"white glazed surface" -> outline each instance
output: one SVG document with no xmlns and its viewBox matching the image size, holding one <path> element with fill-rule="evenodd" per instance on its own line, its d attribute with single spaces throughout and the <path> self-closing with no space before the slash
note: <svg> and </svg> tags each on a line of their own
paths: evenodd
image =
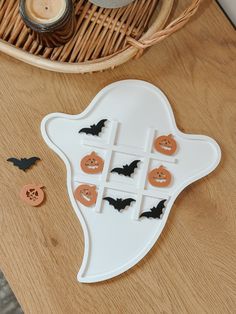
<svg viewBox="0 0 236 314">
<path fill-rule="evenodd" d="M 211 138 L 201 135 L 188 135 L 180 132 L 177 128 L 171 107 L 165 95 L 156 87 L 144 81 L 132 80 L 126 80 L 112 84 L 101 90 L 84 112 L 75 116 L 58 113 L 51 114 L 42 119 L 41 130 L 44 139 L 50 148 L 54 150 L 64 161 L 67 169 L 67 186 L 70 199 L 74 209 L 82 225 L 84 234 L 84 258 L 77 278 L 81 282 L 95 282 L 105 280 L 118 275 L 129 269 L 145 256 L 156 242 L 164 227 L 175 199 L 186 186 L 208 174 L 215 169 L 221 159 L 221 152 L 217 143 Z M 98 185 L 98 197 L 97 205 L 88 209 L 75 200 L 73 193 L 78 185 L 85 182 Z M 170 170 L 174 178 L 171 185 L 165 188 L 154 188 L 146 182 L 147 166 L 149 170 L 162 164 Z M 94 150 L 105 159 L 104 170 L 108 175 L 85 175 L 80 168 L 80 159 Z M 178 148 L 174 156 L 166 156 L 156 152 L 152 147 L 153 139 L 159 135 L 166 135 L 172 133 L 178 144 Z M 109 172 L 113 167 L 130 162 L 135 159 L 141 159 L 141 164 L 132 178 L 126 178 Z M 120 214 L 106 202 L 101 200 L 103 196 L 122 197 L 120 198 L 133 197 L 137 201 Z M 168 199 L 162 219 L 155 219 L 139 218 L 140 213 L 148 210 L 163 198 Z M 81 128 L 86 127 L 105 118 L 109 120 L 99 137 L 77 133 Z M 87 145 L 93 143 L 99 146 L 107 145 L 108 150 Z M 108 153 L 112 147 L 124 152 Z M 137 152 L 141 152 L 140 158 L 137 158 Z"/>
<path fill-rule="evenodd" d="M 125 6 L 129 4 L 135 0 L 91 0 L 89 1 L 96 5 L 107 8 L 117 8 Z"/>
</svg>

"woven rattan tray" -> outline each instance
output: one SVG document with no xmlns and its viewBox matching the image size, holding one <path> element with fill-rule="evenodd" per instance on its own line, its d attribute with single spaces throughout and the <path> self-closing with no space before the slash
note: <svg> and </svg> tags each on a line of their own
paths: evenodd
<svg viewBox="0 0 236 314">
<path fill-rule="evenodd" d="M 163 29 L 170 14 L 174 0 L 136 0 L 128 6 L 118 9 L 106 9 L 96 6 L 85 0 L 74 0 L 76 18 L 77 22 L 75 35 L 66 45 L 58 48 L 48 48 L 41 46 L 33 40 L 22 20 L 18 12 L 19 6 L 19 0 L 0 0 L 0 51 L 32 65 L 57 72 L 80 73 L 99 71 L 117 66 L 136 56 L 141 56 L 144 50 L 164 39 L 185 25 L 189 19 L 197 10 L 200 0 L 193 0 L 190 6 L 175 20 L 168 25 Z"/>
</svg>

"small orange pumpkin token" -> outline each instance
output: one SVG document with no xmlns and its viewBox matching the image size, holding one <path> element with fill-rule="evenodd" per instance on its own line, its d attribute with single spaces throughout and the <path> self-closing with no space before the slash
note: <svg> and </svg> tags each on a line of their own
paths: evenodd
<svg viewBox="0 0 236 314">
<path fill-rule="evenodd" d="M 86 206 L 89 207 L 95 204 L 97 199 L 97 194 L 96 187 L 95 185 L 91 186 L 89 185 L 83 184 L 79 186 L 78 186 L 74 193 L 75 198 L 81 203 Z"/>
<path fill-rule="evenodd" d="M 33 184 L 29 184 L 29 185 L 24 186 L 21 191 L 20 194 L 21 199 L 27 203 L 28 204 L 35 207 L 38 206 L 44 201 L 45 195 L 44 191 L 42 190 L 43 186 L 38 186 Z"/>
<path fill-rule="evenodd" d="M 177 148 L 177 144 L 175 140 L 172 135 L 172 134 L 167 135 L 169 136 L 161 136 L 155 139 L 154 146 L 157 151 L 166 155 L 173 155 L 175 152 Z"/>
<path fill-rule="evenodd" d="M 156 168 L 151 171 L 148 175 L 148 180 L 150 183 L 152 185 L 156 187 L 166 187 L 170 184 L 172 176 L 171 173 L 162 166 L 158 167 L 160 168 Z"/>
<path fill-rule="evenodd" d="M 104 163 L 103 159 L 94 152 L 90 153 L 92 154 L 87 155 L 82 159 L 80 164 L 82 169 L 85 173 L 92 174 L 94 174 L 101 173 L 103 169 Z"/>
</svg>

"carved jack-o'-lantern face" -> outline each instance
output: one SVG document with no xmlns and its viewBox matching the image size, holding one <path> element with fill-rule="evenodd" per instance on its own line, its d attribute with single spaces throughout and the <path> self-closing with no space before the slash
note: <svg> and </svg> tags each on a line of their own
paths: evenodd
<svg viewBox="0 0 236 314">
<path fill-rule="evenodd" d="M 92 186 L 85 184 L 81 184 L 83 185 L 78 186 L 74 193 L 75 197 L 79 202 L 88 207 L 89 207 L 95 204 L 97 199 L 97 195 L 96 186 Z"/>
<path fill-rule="evenodd" d="M 38 206 L 44 201 L 45 195 L 43 189 L 42 191 L 43 186 L 38 186 L 31 184 L 24 186 L 21 191 L 20 194 L 21 199 L 23 200 L 28 204 L 32 206 Z"/>
<path fill-rule="evenodd" d="M 151 185 L 155 186 L 156 187 L 166 187 L 170 184 L 171 180 L 171 173 L 162 166 L 158 167 L 160 168 L 156 168 L 151 171 L 148 175 L 148 179 Z"/>
<path fill-rule="evenodd" d="M 173 155 L 175 152 L 177 148 L 177 146 L 176 142 L 171 134 L 167 136 L 161 136 L 155 139 L 154 146 L 156 150 L 164 154 L 169 155 Z"/>
<path fill-rule="evenodd" d="M 91 154 L 84 157 L 81 161 L 81 167 L 84 172 L 90 174 L 94 174 L 101 173 L 103 169 L 104 163 L 103 159 L 94 152 L 91 153 Z"/>
</svg>

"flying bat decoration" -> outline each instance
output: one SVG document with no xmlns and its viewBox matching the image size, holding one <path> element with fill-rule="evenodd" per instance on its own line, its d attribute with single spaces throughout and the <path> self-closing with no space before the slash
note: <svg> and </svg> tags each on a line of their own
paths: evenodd
<svg viewBox="0 0 236 314">
<path fill-rule="evenodd" d="M 155 218 L 156 220 L 156 218 L 160 219 L 163 213 L 163 209 L 165 209 L 165 202 L 168 200 L 163 200 L 159 202 L 158 205 L 151 208 L 150 211 L 144 212 L 140 215 L 140 219 L 142 217 L 151 218 Z"/>
<path fill-rule="evenodd" d="M 41 159 L 37 157 L 32 157 L 30 158 L 23 158 L 19 159 L 15 158 L 11 158 L 7 159 L 8 162 L 12 162 L 14 166 L 18 167 L 19 169 L 24 171 L 24 172 L 30 168 L 34 165 L 37 164 L 35 163 Z"/>
<path fill-rule="evenodd" d="M 123 166 L 123 167 L 120 168 L 118 167 L 111 170 L 111 173 L 116 173 L 120 175 L 125 175 L 123 176 L 131 177 L 131 176 L 134 172 L 137 167 L 138 169 L 138 163 L 141 162 L 140 160 L 137 160 L 133 161 L 129 166 L 128 164 Z"/>
<path fill-rule="evenodd" d="M 104 127 L 107 120 L 108 119 L 104 119 L 100 120 L 97 124 L 94 124 L 87 128 L 83 128 L 78 132 L 80 133 L 84 133 L 88 135 L 99 136 L 99 135 L 102 131 L 102 130 Z"/>
<path fill-rule="evenodd" d="M 108 201 L 110 205 L 112 205 L 115 209 L 119 211 L 119 212 L 124 209 L 128 206 L 130 206 L 132 202 L 134 202 L 136 201 L 132 198 L 122 199 L 120 198 L 114 199 L 110 197 L 104 197 L 106 198 L 102 198 L 107 201 Z"/>
</svg>

